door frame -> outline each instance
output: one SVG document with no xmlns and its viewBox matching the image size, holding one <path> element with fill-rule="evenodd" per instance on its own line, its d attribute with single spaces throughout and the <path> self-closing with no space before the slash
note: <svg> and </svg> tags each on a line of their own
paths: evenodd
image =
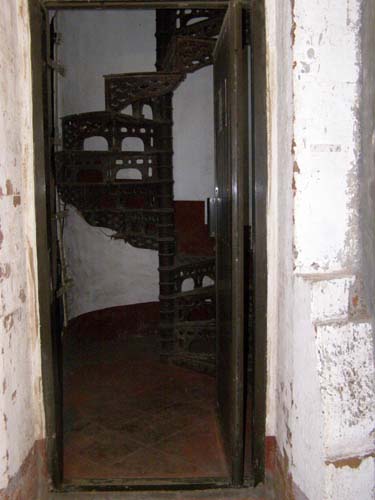
<svg viewBox="0 0 375 500">
<path fill-rule="evenodd" d="M 202 8 L 225 8 L 227 1 L 220 0 L 189 0 L 185 2 L 157 0 L 140 1 L 133 0 L 29 0 L 32 82 L 36 227 L 38 272 L 38 308 L 40 320 L 43 397 L 45 420 L 47 466 L 54 488 L 61 489 L 60 448 L 57 437 L 59 413 L 57 400 L 61 386 L 56 368 L 57 359 L 53 346 L 53 334 L 51 315 L 52 296 L 50 286 L 50 272 L 48 242 L 48 224 L 46 182 L 46 173 L 49 166 L 49 160 L 44 153 L 46 140 L 44 132 L 43 113 L 43 75 L 46 65 L 42 57 L 42 37 L 41 16 L 50 10 L 69 9 L 109 9 Z M 265 452 L 267 325 L 267 166 L 267 84 L 265 12 L 265 0 L 249 0 L 243 3 L 250 9 L 251 21 L 250 34 L 252 50 L 251 64 L 252 68 L 252 141 L 253 219 L 252 233 L 253 243 L 253 282 L 256 292 L 254 299 L 254 329 L 252 337 L 254 357 L 254 378 L 251 390 L 253 403 L 251 427 L 252 441 L 252 483 L 256 485 L 264 480 Z M 156 489 L 160 487 L 148 481 L 94 481 L 73 485 L 66 490 L 85 491 L 95 489 L 103 491 Z M 213 488 L 231 486 L 224 481 L 205 480 L 199 484 L 188 481 L 175 480 L 160 485 L 161 489 Z"/>
<path fill-rule="evenodd" d="M 267 86 L 266 22 L 265 17 L 265 0 L 251 0 L 250 11 L 251 67 L 252 84 L 251 88 L 252 150 L 252 187 L 253 195 L 251 236 L 252 240 L 252 281 L 255 292 L 253 299 L 253 308 L 254 328 L 252 341 L 253 353 L 253 379 L 251 391 L 253 406 L 251 414 L 252 418 L 251 432 L 252 436 L 252 474 L 255 485 L 264 481 L 265 473 L 265 462 L 266 404 L 267 370 L 267 280 L 268 276 L 267 265 L 267 207 L 268 185 Z"/>
</svg>

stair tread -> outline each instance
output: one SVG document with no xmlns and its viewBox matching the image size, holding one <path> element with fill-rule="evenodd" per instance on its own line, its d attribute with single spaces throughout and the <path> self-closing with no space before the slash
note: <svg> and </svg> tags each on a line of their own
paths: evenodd
<svg viewBox="0 0 375 500">
<path fill-rule="evenodd" d="M 148 185 L 150 186 L 162 184 L 170 184 L 174 182 L 173 180 L 169 179 L 165 179 L 151 180 L 148 179 L 144 180 L 120 180 L 112 181 L 90 182 L 81 181 L 83 182 L 76 181 L 74 182 L 61 182 L 57 184 L 63 187 L 68 186 L 72 186 L 77 187 L 82 186 L 103 186 L 107 187 L 112 186 L 127 186 L 131 187 Z"/>
<path fill-rule="evenodd" d="M 131 73 L 104 75 L 105 82 L 106 108 L 113 110 L 120 110 L 125 108 L 129 105 L 139 102 L 145 102 L 173 92 L 186 77 L 186 72 L 170 71 Z"/>
<path fill-rule="evenodd" d="M 173 35 L 170 41 L 164 58 L 162 64 L 163 68 L 167 70 L 172 67 L 182 72 L 191 73 L 213 63 L 212 56 L 216 40 L 208 37 L 180 35 Z"/>
<path fill-rule="evenodd" d="M 187 297 L 191 297 L 208 296 L 212 294 L 215 290 L 215 285 L 209 285 L 211 286 L 201 287 L 195 288 L 195 289 L 176 293 L 168 295 L 160 295 L 161 298 L 175 299 Z"/>
<path fill-rule="evenodd" d="M 66 115 L 61 118 L 64 121 L 72 120 L 74 118 L 78 118 L 87 119 L 91 118 L 95 119 L 112 120 L 119 120 L 125 124 L 129 123 L 133 123 L 135 125 L 143 124 L 150 125 L 167 124 L 172 122 L 169 120 L 155 120 L 142 117 L 137 117 L 119 112 L 110 110 L 100 110 L 102 111 L 97 111 L 78 113 L 74 114 Z"/>
<path fill-rule="evenodd" d="M 200 256 L 184 254 L 177 254 L 176 259 L 176 266 L 174 267 L 178 267 L 191 264 L 192 263 L 197 263 L 204 262 L 206 263 L 215 261 L 215 256 Z"/>
<path fill-rule="evenodd" d="M 151 72 L 137 72 L 123 73 L 107 74 L 102 76 L 106 79 L 113 79 L 131 78 L 138 79 L 154 77 L 158 79 L 162 78 L 166 78 L 172 76 L 185 76 L 181 72 L 175 71 L 161 71 L 159 72 L 153 71 Z"/>
<path fill-rule="evenodd" d="M 209 295 L 213 292 L 215 291 L 215 285 L 212 285 L 204 287 L 199 287 L 192 290 L 180 292 L 175 294 L 173 297 L 175 298 L 192 297 L 204 295 Z"/>
<path fill-rule="evenodd" d="M 215 12 L 213 16 L 191 24 L 186 24 L 186 25 L 176 29 L 176 34 L 190 36 L 203 36 L 201 33 L 202 28 L 208 28 L 207 31 L 211 34 L 206 34 L 205 36 L 214 37 L 219 34 L 225 13 L 225 9 L 221 9 L 219 12 Z"/>
<path fill-rule="evenodd" d="M 55 153 L 56 156 L 67 156 L 71 155 L 86 156 L 107 156 L 128 157 L 151 156 L 155 155 L 159 153 L 169 153 L 172 151 L 168 150 L 157 149 L 150 151 L 111 151 L 91 150 L 69 149 L 67 150 L 62 150 Z"/>
<path fill-rule="evenodd" d="M 97 212 L 102 213 L 130 213 L 134 214 L 141 213 L 173 213 L 173 209 L 156 209 L 134 208 L 91 208 L 93 209 L 87 208 L 83 208 L 79 211 L 86 214 L 86 212 L 93 213 Z"/>
<path fill-rule="evenodd" d="M 185 266 L 189 266 L 192 264 L 196 265 L 203 264 L 211 263 L 215 262 L 215 256 L 197 256 L 193 255 L 177 254 L 176 257 L 176 263 L 171 266 L 163 266 L 158 269 L 166 271 L 169 270 L 176 270 L 184 267 Z"/>
</svg>

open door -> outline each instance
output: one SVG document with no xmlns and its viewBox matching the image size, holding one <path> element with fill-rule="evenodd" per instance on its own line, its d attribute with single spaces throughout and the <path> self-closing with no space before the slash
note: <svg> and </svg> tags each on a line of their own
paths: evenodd
<svg viewBox="0 0 375 500">
<path fill-rule="evenodd" d="M 53 77 L 53 60 L 48 13 L 38 0 L 29 0 L 32 83 L 33 111 L 35 207 L 38 270 L 38 297 L 42 361 L 43 392 L 46 434 L 46 447 L 48 470 L 55 487 L 59 487 L 62 477 L 62 380 L 60 354 L 61 329 L 58 320 L 59 299 L 56 294 L 58 273 L 57 266 L 57 239 L 55 233 L 55 224 L 52 215 L 56 216 L 55 191 L 51 174 L 52 170 L 52 157 L 54 132 L 52 83 Z"/>
<path fill-rule="evenodd" d="M 216 234 L 217 365 L 218 399 L 219 413 L 232 481 L 233 485 L 240 485 L 243 481 L 244 465 L 244 344 L 245 298 L 244 282 L 245 268 L 244 235 L 248 222 L 248 85 L 247 62 L 243 25 L 246 15 L 240 2 L 232 0 L 229 5 L 222 29 L 214 53 L 214 86 L 216 177 L 215 182 Z"/>
</svg>

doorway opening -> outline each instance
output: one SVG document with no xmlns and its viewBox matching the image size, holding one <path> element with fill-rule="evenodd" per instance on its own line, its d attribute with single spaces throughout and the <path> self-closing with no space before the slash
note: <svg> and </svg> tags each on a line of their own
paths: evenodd
<svg viewBox="0 0 375 500">
<path fill-rule="evenodd" d="M 222 417 L 232 423 L 233 399 L 218 401 L 218 383 L 226 368 L 220 364 L 217 349 L 224 349 L 218 340 L 216 241 L 218 221 L 206 208 L 221 202 L 215 191 L 214 127 L 228 116 L 226 94 L 214 117 L 213 64 L 215 47 L 225 21 L 226 8 L 151 10 L 50 10 L 48 14 L 49 59 L 56 61 L 51 79 L 45 81 L 55 139 L 52 149 L 49 183 L 50 212 L 57 222 L 50 232 L 51 262 L 55 295 L 53 310 L 57 351 L 61 353 L 62 383 L 60 441 L 62 448 L 60 460 L 63 484 L 81 487 L 117 485 L 130 486 L 154 485 L 228 486 L 254 480 L 250 441 L 253 420 L 245 405 L 250 386 L 252 362 L 247 363 L 247 378 L 244 372 L 253 341 L 245 341 L 238 352 L 242 373 L 235 390 L 243 398 L 236 411 L 236 453 Z M 244 39 L 238 45 L 250 59 Z M 237 472 L 233 472 L 233 454 L 237 454 Z M 156 54 L 156 72 L 149 60 Z"/>
</svg>

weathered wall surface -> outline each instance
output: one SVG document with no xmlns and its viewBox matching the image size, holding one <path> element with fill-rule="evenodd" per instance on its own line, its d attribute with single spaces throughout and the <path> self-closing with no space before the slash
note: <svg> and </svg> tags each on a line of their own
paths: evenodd
<svg viewBox="0 0 375 500">
<path fill-rule="evenodd" d="M 13 493 L 18 490 L 11 478 L 17 478 L 21 481 L 22 471 L 28 474 L 36 463 L 35 454 L 40 453 L 43 447 L 40 443 L 44 435 L 42 415 L 42 392 L 40 350 L 37 298 L 36 254 L 33 167 L 32 116 L 29 23 L 27 1 L 21 0 L 12 2 L 0 0 L 0 61 L 1 75 L 0 98 L 0 300 L 0 388 L 0 497 L 9 483 Z M 29 477 L 36 487 L 38 474 Z"/>
<path fill-rule="evenodd" d="M 65 77 L 59 79 L 58 102 L 58 113 L 60 117 L 64 115 L 104 109 L 104 80 L 101 75 L 113 73 L 154 71 L 156 54 L 155 27 L 155 11 L 107 11 L 60 11 L 57 16 L 58 31 L 62 33 L 62 43 L 59 47 L 59 59 L 66 69 Z M 69 316 L 73 317 L 86 312 L 106 307 L 158 300 L 158 257 L 156 251 L 136 249 L 117 240 L 111 240 L 102 233 L 114 234 L 106 229 L 102 230 L 89 226 L 74 209 L 70 208 L 65 227 L 65 239 L 70 274 L 75 284 L 69 294 Z M 204 200 L 212 193 L 214 180 L 213 135 L 212 68 L 205 68 L 187 78 L 176 91 L 173 102 L 174 110 L 174 155 L 175 199 L 180 200 Z"/>
<path fill-rule="evenodd" d="M 304 494 L 309 500 L 360 498 L 366 500 L 375 498 L 374 429 L 375 412 L 373 334 L 363 291 L 363 270 L 370 269 L 370 259 L 362 266 L 361 249 L 363 242 L 359 221 L 360 198 L 359 181 L 361 164 L 358 115 L 360 99 L 360 38 L 362 2 L 356 0 L 311 2 L 296 1 L 268 2 L 269 80 L 270 155 L 269 228 L 270 295 L 269 300 L 269 355 L 268 433 L 276 435 L 280 454 L 291 475 L 295 497 Z"/>
</svg>

